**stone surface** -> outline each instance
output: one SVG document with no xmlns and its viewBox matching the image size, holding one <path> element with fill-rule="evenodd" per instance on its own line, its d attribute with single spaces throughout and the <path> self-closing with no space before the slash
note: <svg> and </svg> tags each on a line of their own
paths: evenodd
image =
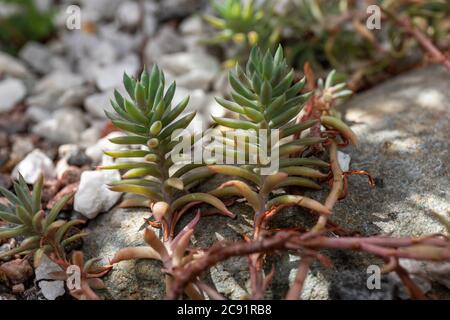
<svg viewBox="0 0 450 320">
<path fill-rule="evenodd" d="M 25 97 L 26 93 L 26 88 L 22 81 L 16 79 L 11 78 L 0 81 L 0 96 L 2 97 L 0 101 L 0 112 L 8 112 L 13 108 Z"/>
<path fill-rule="evenodd" d="M 16 180 L 20 173 L 28 184 L 34 184 L 42 173 L 46 179 L 49 179 L 55 177 L 55 169 L 52 160 L 45 154 L 39 149 L 35 149 L 24 158 L 14 169 L 12 175 Z"/>
<path fill-rule="evenodd" d="M 101 212 L 107 211 L 119 200 L 121 193 L 110 191 L 107 186 L 108 183 L 115 181 L 120 180 L 120 173 L 116 170 L 106 170 L 100 171 L 84 171 L 81 176 L 80 184 L 74 198 L 74 209 L 90 219 L 94 218 Z"/>
</svg>

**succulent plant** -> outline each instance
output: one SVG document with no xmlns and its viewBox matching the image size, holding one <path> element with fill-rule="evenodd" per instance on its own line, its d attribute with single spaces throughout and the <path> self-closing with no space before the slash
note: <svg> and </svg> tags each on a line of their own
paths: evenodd
<svg viewBox="0 0 450 320">
<path fill-rule="evenodd" d="M 125 259 L 150 258 L 161 258 L 167 268 L 181 260 L 180 255 L 184 255 L 184 250 L 189 242 L 186 238 L 175 235 L 175 226 L 182 215 L 190 208 L 201 203 L 209 204 L 222 214 L 231 217 L 235 217 L 218 198 L 208 193 L 190 193 L 189 189 L 207 175 L 201 170 L 204 164 L 187 164 L 172 170 L 175 164 L 170 155 L 172 150 L 184 136 L 171 136 L 178 130 L 185 129 L 194 118 L 195 112 L 180 116 L 188 105 L 189 97 L 172 107 L 172 100 L 177 86 L 173 82 L 165 92 L 164 73 L 155 64 L 150 74 L 144 70 L 139 80 L 135 80 L 124 74 L 124 83 L 129 95 L 129 99 L 115 92 L 115 101 L 111 102 L 116 114 L 105 112 L 114 125 L 128 133 L 128 135 L 110 139 L 112 143 L 123 145 L 134 145 L 118 151 L 108 151 L 104 153 L 114 158 L 138 158 L 140 161 L 126 162 L 100 167 L 102 169 L 124 169 L 123 179 L 110 184 L 109 188 L 114 191 L 130 193 L 140 197 L 127 200 L 121 206 L 145 206 L 151 209 L 151 219 L 148 220 L 148 224 L 162 229 L 162 240 L 158 238 L 150 228 L 146 229 L 144 236 L 150 247 L 146 248 L 126 248 L 118 252 L 112 262 L 118 262 Z M 190 234 L 199 219 L 194 219 L 194 223 L 189 224 L 188 229 L 180 234 Z M 195 142 L 195 135 L 188 137 L 189 141 Z M 214 174 L 208 171 L 208 175 Z"/>
<path fill-rule="evenodd" d="M 17 254 L 23 255 L 33 253 L 34 255 L 34 265 L 39 265 L 42 254 L 54 253 L 56 256 L 63 257 L 65 253 L 63 248 L 67 245 L 79 239 L 85 235 L 84 233 L 69 234 L 76 225 L 84 223 L 84 220 L 72 220 L 68 222 L 63 220 L 57 220 L 58 215 L 62 209 L 72 197 L 72 195 L 67 195 L 58 200 L 47 214 L 41 208 L 41 194 L 44 180 L 42 175 L 34 185 L 32 193 L 22 176 L 20 174 L 18 181 L 14 183 L 15 194 L 0 186 L 0 193 L 8 199 L 9 205 L 0 204 L 0 219 L 9 225 L 0 229 L 0 240 L 4 240 L 16 237 L 23 237 L 25 238 L 19 247 L 0 253 L 0 258 Z"/>
<path fill-rule="evenodd" d="M 54 27 L 52 19 L 55 13 L 51 11 L 43 11 L 39 8 L 38 8 L 33 0 L 24 0 L 20 1 L 12 0 L 0 0 L 0 6 L 12 5 L 19 10 L 13 10 L 12 14 L 4 14 L 0 19 L 0 27 L 3 31 L 0 35 L 0 47 L 4 50 L 17 55 L 18 50 L 29 41 L 42 41 L 48 39 L 54 30 Z"/>
</svg>

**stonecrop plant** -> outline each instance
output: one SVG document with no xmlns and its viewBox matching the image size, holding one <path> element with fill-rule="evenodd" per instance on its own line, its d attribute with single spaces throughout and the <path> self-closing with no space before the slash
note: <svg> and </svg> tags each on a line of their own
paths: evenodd
<svg viewBox="0 0 450 320">
<path fill-rule="evenodd" d="M 123 207 L 144 206 L 151 208 L 151 216 L 147 223 L 163 231 L 160 239 L 150 227 L 144 229 L 144 238 L 149 247 L 126 248 L 118 252 L 112 260 L 112 264 L 128 259 L 148 258 L 161 260 L 166 269 L 170 269 L 189 260 L 184 255 L 194 228 L 199 219 L 199 215 L 179 233 L 175 235 L 175 228 L 180 218 L 189 208 L 201 203 L 209 204 L 223 215 L 235 217 L 218 198 L 208 193 L 190 193 L 189 189 L 206 175 L 201 171 L 197 172 L 205 164 L 189 164 L 179 167 L 176 171 L 170 170 L 174 164 L 170 152 L 179 141 L 173 134 L 187 127 L 195 117 L 195 112 L 183 116 L 181 115 L 188 105 L 189 96 L 173 107 L 172 100 L 177 86 L 173 82 L 165 91 L 165 82 L 164 73 L 155 65 L 149 74 L 145 69 L 138 81 L 124 74 L 124 82 L 129 98 L 124 97 L 116 90 L 115 101 L 111 102 L 116 114 L 105 112 L 113 124 L 127 132 L 126 136 L 112 138 L 111 142 L 124 146 L 123 150 L 105 152 L 113 158 L 139 158 L 139 161 L 122 162 L 108 166 L 101 167 L 101 169 L 122 169 L 127 171 L 122 175 L 122 180 L 114 182 L 109 186 L 111 190 L 138 195 L 140 198 L 129 199 L 122 203 Z M 186 293 L 191 297 L 197 297 L 199 294 L 194 287 L 189 287 Z M 167 282 L 169 287 L 171 279 L 169 275 Z M 192 144 L 196 137 L 192 136 Z"/>
<path fill-rule="evenodd" d="M 6 222 L 7 226 L 0 229 L 0 240 L 5 240 L 17 237 L 23 237 L 25 238 L 18 247 L 5 252 L 0 252 L 0 259 L 8 256 L 33 254 L 34 260 L 34 265 L 37 267 L 40 263 L 41 259 L 44 254 L 60 259 L 66 259 L 65 247 L 69 244 L 82 238 L 85 234 L 72 232 L 76 226 L 84 223 L 84 220 L 76 220 L 66 221 L 57 219 L 58 215 L 67 203 L 72 197 L 72 195 L 67 195 L 58 200 L 47 214 L 41 207 L 41 196 L 44 180 L 42 175 L 34 186 L 32 194 L 21 174 L 19 177 L 18 182 L 14 182 L 14 188 L 15 194 L 0 186 L 0 194 L 7 198 L 10 203 L 6 205 L 0 204 L 0 219 Z"/>
<path fill-rule="evenodd" d="M 124 146 L 123 150 L 106 151 L 107 155 L 121 160 L 101 169 L 123 170 L 122 180 L 112 183 L 109 189 L 137 195 L 123 200 L 122 207 L 149 207 L 151 215 L 144 226 L 144 239 L 148 246 L 124 248 L 118 251 L 110 264 L 131 259 L 153 259 L 161 261 L 166 281 L 166 295 L 170 300 L 186 296 L 191 299 L 224 299 L 222 295 L 202 279 L 202 274 L 215 265 L 235 256 L 247 257 L 250 274 L 250 292 L 244 298 L 263 299 L 271 283 L 275 269 L 266 275 L 267 254 L 279 251 L 287 251 L 300 257 L 296 277 L 286 295 L 286 299 L 299 299 L 311 264 L 316 260 L 327 267 L 332 263 L 323 250 L 328 249 L 360 250 L 380 257 L 385 261 L 384 272 L 396 272 L 413 298 L 426 297 L 399 264 L 399 258 L 440 261 L 450 261 L 450 243 L 447 236 L 439 235 L 417 238 L 410 237 L 394 238 L 385 236 L 369 237 L 354 237 L 331 221 L 335 204 L 347 195 L 347 176 L 354 174 L 368 175 L 371 185 L 373 180 L 367 172 L 354 170 L 344 173 L 338 160 L 338 149 L 358 142 L 357 137 L 334 108 L 336 101 L 353 93 L 342 83 L 335 83 L 336 71 L 330 72 L 326 78 L 317 80 L 309 65 L 304 67 L 305 78 L 298 81 L 295 71 L 288 67 L 281 45 L 272 56 L 270 50 L 263 54 L 259 48 L 252 49 L 244 70 L 239 64 L 229 75 L 231 99 L 217 98 L 217 102 L 231 113 L 225 117 L 212 117 L 221 133 L 215 136 L 215 152 L 201 163 L 174 163 L 171 151 L 184 140 L 189 141 L 189 149 L 193 148 L 198 139 L 197 135 L 175 130 L 187 128 L 195 114 L 182 115 L 188 103 L 188 98 L 173 107 L 171 102 L 176 88 L 174 83 L 165 91 L 164 73 L 155 65 L 149 75 L 145 69 L 139 80 L 123 76 L 129 99 L 116 92 L 112 104 L 116 114 L 106 113 L 112 122 L 128 134 L 112 138 L 112 142 Z M 190 247 L 190 240 L 202 215 L 217 213 L 233 218 L 234 214 L 228 208 L 237 200 L 242 200 L 253 209 L 253 231 L 251 235 L 243 235 L 243 241 L 220 241 L 207 248 Z M 278 229 L 270 228 L 269 220 L 284 209 L 291 206 L 300 207 L 299 214 L 310 214 L 317 219 L 312 227 L 294 226 Z M 217 188 L 204 192 L 191 191 L 201 182 L 216 175 L 230 178 Z M 323 203 L 304 194 L 305 190 L 322 189 L 326 181 L 330 188 Z M 178 232 L 176 227 L 182 216 L 189 211 L 196 213 L 193 219 Z M 213 208 L 206 209 L 200 204 L 205 204 Z M 162 230 L 158 236 L 154 229 Z M 441 218 L 448 227 L 448 220 Z"/>
</svg>

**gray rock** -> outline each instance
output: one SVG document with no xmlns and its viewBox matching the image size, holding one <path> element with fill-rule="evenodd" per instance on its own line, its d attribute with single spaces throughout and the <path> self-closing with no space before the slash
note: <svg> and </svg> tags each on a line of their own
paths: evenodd
<svg viewBox="0 0 450 320">
<path fill-rule="evenodd" d="M 349 171 L 350 166 L 351 156 L 347 154 L 344 152 L 338 151 L 338 161 L 342 171 L 346 172 Z"/>
<path fill-rule="evenodd" d="M 106 110 L 111 112 L 113 111 L 110 100 L 114 98 L 114 91 L 109 91 L 107 92 L 99 93 L 91 95 L 86 97 L 84 101 L 84 106 L 87 111 L 93 116 L 97 118 L 103 119 L 107 118 L 104 111 Z"/>
<path fill-rule="evenodd" d="M 349 195 L 335 206 L 332 220 L 347 230 L 353 230 L 365 235 L 383 234 L 396 235 L 421 235 L 444 232 L 444 228 L 427 212 L 431 209 L 446 213 L 449 209 L 448 169 L 450 162 L 448 137 L 450 118 L 449 73 L 439 66 L 432 66 L 405 74 L 357 96 L 343 106 L 345 117 L 362 141 L 358 149 L 350 147 L 343 150 L 352 157 L 351 169 L 366 169 L 376 178 L 377 186 L 370 189 L 365 178 L 358 176 L 349 177 Z M 393 277 L 383 277 L 381 291 L 367 290 L 367 266 L 375 264 L 381 266 L 383 261 L 368 254 L 344 251 L 328 250 L 325 253 L 333 263 L 331 269 L 314 262 L 304 287 L 302 299 L 356 298 L 373 299 L 394 299 L 399 286 Z M 136 210 L 116 209 L 100 217 L 89 226 L 93 231 L 84 244 L 88 255 L 111 257 L 120 248 L 144 244 L 137 230 L 148 213 Z M 108 276 L 106 283 L 112 298 L 121 299 L 137 298 L 146 299 L 164 298 L 164 286 L 160 271 L 161 264 L 151 261 L 131 261 L 118 264 Z M 238 213 L 238 220 L 219 217 L 203 217 L 194 234 L 194 246 L 206 247 L 219 239 L 240 240 L 242 234 L 250 232 L 251 216 L 245 205 L 232 206 L 231 211 Z M 230 260 L 205 272 L 205 280 L 229 298 L 239 298 L 248 291 L 248 271 L 246 262 L 244 258 Z M 273 264 L 276 272 L 266 297 L 277 299 L 283 298 L 295 276 L 298 259 L 286 253 L 268 257 L 268 268 Z M 314 222 L 307 213 L 298 208 L 291 208 L 285 210 L 271 221 L 270 226 L 282 228 L 297 225 L 309 226 Z M 448 266 L 444 264 L 433 265 L 434 273 L 427 273 L 428 279 L 445 284 L 441 279 L 448 278 Z M 219 185 L 222 181 L 211 181 L 202 185 L 202 190 L 210 190 Z M 322 201 L 326 193 L 314 192 L 309 196 Z M 180 224 L 186 223 L 193 215 L 187 215 Z"/>
<path fill-rule="evenodd" d="M 194 15 L 183 20 L 179 27 L 182 34 L 186 35 L 201 34 L 204 32 L 204 25 L 201 16 L 197 15 Z"/>
<path fill-rule="evenodd" d="M 11 157 L 17 159 L 22 159 L 34 149 L 34 145 L 32 139 L 29 137 L 22 137 L 14 139 L 12 149 Z"/>
<path fill-rule="evenodd" d="M 46 108 L 34 105 L 29 105 L 26 111 L 26 115 L 28 119 L 34 122 L 41 122 L 48 119 L 52 117 L 52 113 L 47 109 Z"/>
<path fill-rule="evenodd" d="M 365 234 L 424 235 L 444 231 L 444 227 L 430 214 L 429 210 L 445 213 L 450 209 L 449 167 L 450 163 L 448 133 L 450 129 L 450 93 L 448 89 L 450 78 L 449 73 L 437 66 L 432 66 L 400 76 L 362 94 L 356 96 L 343 106 L 346 120 L 360 138 L 359 148 L 350 147 L 343 150 L 352 156 L 351 169 L 366 170 L 374 176 L 379 184 L 374 188 L 369 188 L 366 178 L 355 176 L 349 178 L 349 196 L 338 204 L 334 213 L 334 218 L 341 226 L 348 226 Z"/>
<path fill-rule="evenodd" d="M 99 64 L 100 65 L 108 65 L 113 63 L 117 60 L 118 56 L 118 53 L 115 48 L 110 42 L 106 41 L 102 41 L 98 43 L 91 49 L 90 55 L 95 63 Z"/>
<path fill-rule="evenodd" d="M 94 1 L 88 0 L 81 0 L 83 12 L 87 11 L 89 17 L 95 21 L 105 19 L 109 19 L 114 17 L 115 13 L 121 2 L 121 0 L 98 0 Z"/>
<path fill-rule="evenodd" d="M 199 10 L 207 1 L 201 0 L 165 0 L 160 3 L 159 13 L 158 16 L 163 20 L 167 19 L 184 17 L 189 15 Z"/>
<path fill-rule="evenodd" d="M 22 78 L 29 76 L 29 72 L 23 63 L 19 60 L 3 52 L 0 52 L 0 74 L 13 77 Z"/>
<path fill-rule="evenodd" d="M 100 212 L 108 211 L 119 199 L 121 195 L 120 193 L 111 191 L 108 189 L 107 184 L 120 179 L 120 173 L 116 170 L 105 170 L 101 171 L 84 171 L 81 176 L 80 184 L 74 198 L 74 209 L 88 218 L 91 219 L 95 218 Z"/>
<path fill-rule="evenodd" d="M 34 184 L 38 179 L 41 174 L 47 179 L 55 178 L 55 169 L 52 160 L 45 155 L 40 149 L 35 149 L 24 158 L 14 169 L 12 175 L 16 179 L 18 179 L 19 173 L 23 176 L 25 181 L 29 184 Z"/>
<path fill-rule="evenodd" d="M 66 108 L 55 111 L 52 118 L 43 121 L 38 123 L 32 127 L 32 132 L 50 141 L 58 144 L 77 143 L 80 139 L 80 135 L 86 127 L 85 121 L 83 119 L 83 113 L 79 110 Z"/>
<path fill-rule="evenodd" d="M 40 43 L 32 42 L 28 42 L 21 50 L 19 53 L 19 57 L 23 60 L 35 71 L 40 74 L 46 74 L 52 71 L 52 55 L 48 48 Z"/>
<path fill-rule="evenodd" d="M 12 78 L 8 78 L 0 82 L 0 97 L 2 97 L 0 101 L 0 112 L 7 112 L 14 108 L 20 101 L 22 101 L 26 94 L 26 88 L 22 81 Z"/>
<path fill-rule="evenodd" d="M 114 64 L 103 67 L 97 68 L 94 72 L 94 76 L 97 87 L 102 91 L 115 88 L 121 86 L 124 72 L 130 75 L 134 76 L 138 71 L 140 64 L 139 60 L 137 56 L 133 54 L 128 56 L 121 61 Z"/>
<path fill-rule="evenodd" d="M 72 166 L 82 167 L 91 163 L 92 161 L 85 153 L 83 150 L 79 149 L 76 152 L 72 153 L 68 159 L 67 160 L 68 164 Z"/>
<path fill-rule="evenodd" d="M 392 300 L 394 296 L 394 284 L 388 277 L 384 276 L 381 279 L 379 289 L 368 289 L 367 284 L 367 274 L 358 270 L 349 270 L 343 272 L 337 273 L 335 277 L 331 281 L 329 290 L 330 292 L 330 298 L 334 300 Z"/>
<path fill-rule="evenodd" d="M 130 28 L 135 28 L 141 20 L 142 13 L 141 12 L 142 9 L 138 3 L 133 1 L 124 1 L 119 7 L 117 11 L 116 16 L 118 21 L 123 27 Z"/>
<path fill-rule="evenodd" d="M 218 75 L 220 71 L 220 66 L 217 59 L 205 53 L 197 52 L 196 53 L 190 52 L 183 52 L 162 56 L 159 60 L 159 64 L 161 68 L 175 76 L 177 81 L 177 84 L 188 89 L 200 89 L 207 90 Z"/>
<path fill-rule="evenodd" d="M 62 106 L 61 104 L 71 102 L 69 98 L 73 98 L 73 95 L 67 92 L 74 90 L 76 94 L 80 95 L 80 91 L 84 90 L 83 87 L 85 81 L 82 76 L 69 72 L 60 70 L 51 73 L 39 80 L 34 89 L 33 95 L 26 99 L 26 104 L 30 106 L 36 106 L 44 108 L 48 110 L 55 110 Z M 67 96 L 72 95 L 72 97 Z"/>
<path fill-rule="evenodd" d="M 91 146 L 86 149 L 86 155 L 92 159 L 95 164 L 99 164 L 101 162 L 104 155 L 104 151 L 112 150 L 119 150 L 125 146 L 114 144 L 109 141 L 109 139 L 120 136 L 123 136 L 124 134 L 120 132 L 112 132 L 103 138 L 98 140 L 97 143 Z"/>
</svg>

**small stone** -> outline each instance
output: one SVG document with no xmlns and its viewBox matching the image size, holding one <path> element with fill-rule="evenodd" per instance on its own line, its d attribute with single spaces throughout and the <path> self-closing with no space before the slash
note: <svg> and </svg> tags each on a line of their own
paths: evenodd
<svg viewBox="0 0 450 320">
<path fill-rule="evenodd" d="M 11 290 L 13 294 L 20 294 L 24 292 L 25 291 L 25 287 L 23 283 L 19 283 L 21 284 L 17 284 L 13 286 Z"/>
<path fill-rule="evenodd" d="M 77 152 L 78 152 L 79 148 L 78 145 L 74 144 L 65 144 L 58 147 L 58 158 L 62 159 L 63 158 L 68 158 L 73 154 Z"/>
<path fill-rule="evenodd" d="M 12 175 L 14 179 L 18 179 L 20 172 L 28 184 L 34 184 L 38 179 L 42 173 L 44 177 L 49 179 L 55 177 L 55 169 L 52 160 L 45 154 L 39 149 L 35 149 L 24 158 L 14 169 Z"/>
<path fill-rule="evenodd" d="M 28 153 L 32 152 L 34 148 L 34 144 L 31 138 L 29 137 L 21 137 L 14 140 L 12 147 L 12 151 L 11 158 L 17 159 L 18 160 L 22 160 Z"/>
<path fill-rule="evenodd" d="M 156 62 L 158 62 L 161 57 L 166 54 L 170 54 L 183 51 L 185 47 L 183 39 L 172 27 L 168 26 L 164 26 L 158 31 L 157 36 L 152 39 L 148 41 L 144 49 L 144 57 L 145 63 L 149 66 Z"/>
<path fill-rule="evenodd" d="M 41 74 L 46 74 L 52 71 L 52 65 L 51 63 L 52 57 L 51 53 L 47 47 L 41 44 L 34 42 L 28 42 L 21 50 L 19 53 L 19 57 L 23 60 L 29 65 L 30 65 L 33 70 Z"/>
<path fill-rule="evenodd" d="M 38 93 L 50 91 L 56 91 L 60 93 L 63 93 L 72 88 L 83 85 L 85 81 L 80 75 L 65 71 L 56 71 L 49 74 L 43 78 L 36 84 L 35 91 Z"/>
<path fill-rule="evenodd" d="M 41 122 L 48 119 L 52 116 L 51 112 L 45 108 L 39 106 L 34 105 L 28 106 L 26 112 L 26 117 L 30 120 L 34 122 Z"/>
<path fill-rule="evenodd" d="M 109 139 L 116 137 L 123 136 L 124 134 L 120 132 L 112 132 L 105 137 L 101 139 L 94 145 L 87 148 L 85 152 L 87 156 L 91 158 L 93 160 L 94 164 L 99 164 L 102 160 L 103 155 L 104 151 L 111 150 L 118 150 L 124 147 L 110 142 Z"/>
<path fill-rule="evenodd" d="M 10 78 L 0 82 L 0 112 L 7 112 L 11 110 L 25 97 L 26 93 L 26 88 L 22 81 L 16 79 Z"/>
<path fill-rule="evenodd" d="M 136 32 L 132 34 L 123 32 L 118 29 L 118 25 L 115 23 L 111 23 L 109 24 L 102 24 L 99 28 L 99 35 L 103 40 L 107 42 L 114 47 L 114 51 L 116 52 L 117 56 L 116 60 L 120 57 L 125 57 L 133 52 L 139 51 L 142 45 L 144 38 L 144 34 L 141 32 Z"/>
<path fill-rule="evenodd" d="M 61 184 L 64 186 L 71 185 L 71 184 L 78 183 L 80 180 L 81 175 L 82 171 L 80 168 L 74 166 L 70 166 L 62 175 L 60 179 Z"/>
<path fill-rule="evenodd" d="M 367 283 L 368 274 L 357 270 L 345 270 L 347 271 L 342 271 L 336 274 L 331 280 L 329 291 L 330 298 L 336 300 L 394 300 L 395 283 L 387 276 L 383 276 L 380 280 L 380 287 L 372 290 L 368 288 Z"/>
<path fill-rule="evenodd" d="M 59 70 L 51 73 L 39 80 L 34 88 L 33 95 L 26 99 L 26 104 L 29 106 L 35 106 L 50 110 L 54 110 L 62 107 L 61 103 L 66 103 L 71 102 L 69 98 L 73 98 L 74 97 L 63 96 L 69 92 L 76 90 L 83 90 L 82 87 L 85 81 L 82 76 L 66 71 Z"/>
<path fill-rule="evenodd" d="M 7 167 L 9 163 L 10 158 L 9 151 L 6 149 L 0 149 L 0 168 L 3 172 L 6 166 Z"/>
<path fill-rule="evenodd" d="M 18 259 L 3 263 L 0 267 L 0 274 L 2 274 L 6 277 L 10 284 L 14 285 L 22 283 L 28 280 L 33 274 L 33 270 L 28 261 L 24 259 Z"/>
<path fill-rule="evenodd" d="M 24 78 L 28 76 L 29 76 L 29 72 L 22 62 L 6 53 L 2 52 L 0 52 L 0 74 L 18 78 Z"/>
<path fill-rule="evenodd" d="M 9 136 L 6 132 L 0 131 L 0 148 L 5 148 L 9 146 Z"/>
<path fill-rule="evenodd" d="M 84 106 L 87 111 L 93 116 L 101 119 L 105 119 L 107 118 L 104 111 L 113 111 L 110 100 L 114 97 L 112 90 L 107 92 L 99 93 L 91 95 L 85 98 L 84 102 Z"/>
<path fill-rule="evenodd" d="M 181 18 L 185 17 L 199 10 L 204 5 L 204 1 L 192 0 L 163 0 L 160 4 L 158 15 L 162 20 L 170 19 Z"/>
<path fill-rule="evenodd" d="M 11 294 L 3 293 L 5 294 L 0 294 L 0 301 L 16 300 L 17 300 L 15 296 Z"/>
<path fill-rule="evenodd" d="M 77 87 L 71 88 L 64 92 L 59 98 L 57 102 L 58 105 L 62 107 L 77 107 L 82 105 L 83 103 L 84 98 L 93 92 L 93 88 L 80 86 L 82 87 Z"/>
<path fill-rule="evenodd" d="M 120 179 L 120 173 L 116 170 L 107 170 L 103 171 L 85 171 L 81 176 L 80 184 L 78 190 L 75 195 L 74 205 L 74 209 L 90 219 L 95 218 L 99 213 L 107 211 L 113 207 L 115 203 L 119 200 L 121 193 L 111 191 L 107 188 L 107 184 Z"/>
<path fill-rule="evenodd" d="M 6 189 L 9 189 L 12 185 L 12 181 L 10 176 L 6 174 L 0 174 L 0 187 L 2 187 Z"/>
<path fill-rule="evenodd" d="M 123 76 L 124 72 L 130 75 L 134 76 L 137 72 L 139 68 L 140 64 L 139 60 L 137 56 L 133 54 L 128 56 L 121 61 L 104 67 L 100 67 L 94 70 L 94 76 L 97 87 L 102 91 L 119 87 L 122 83 Z"/>
<path fill-rule="evenodd" d="M 33 126 L 32 132 L 50 141 L 58 144 L 75 143 L 79 141 L 81 132 L 85 129 L 86 125 L 83 118 L 83 114 L 80 110 L 74 109 L 62 109 L 56 111 L 51 119 L 48 119 Z"/>
<path fill-rule="evenodd" d="M 140 6 L 137 2 L 131 1 L 122 2 L 118 9 L 116 14 L 118 22 L 124 27 L 129 28 L 135 28 L 139 23 L 141 19 L 141 10 Z"/>
<path fill-rule="evenodd" d="M 48 209 L 52 209 L 53 207 L 62 197 L 73 194 L 75 193 L 78 187 L 78 182 L 75 183 L 67 185 L 56 194 L 47 204 L 46 208 Z M 63 210 L 67 210 L 73 206 L 73 198 L 71 198 L 62 209 Z"/>
<path fill-rule="evenodd" d="M 84 151 L 79 149 L 75 153 L 71 154 L 67 161 L 69 165 L 73 166 L 82 167 L 85 165 L 89 165 L 92 161 L 91 158 L 88 157 Z"/>
</svg>

